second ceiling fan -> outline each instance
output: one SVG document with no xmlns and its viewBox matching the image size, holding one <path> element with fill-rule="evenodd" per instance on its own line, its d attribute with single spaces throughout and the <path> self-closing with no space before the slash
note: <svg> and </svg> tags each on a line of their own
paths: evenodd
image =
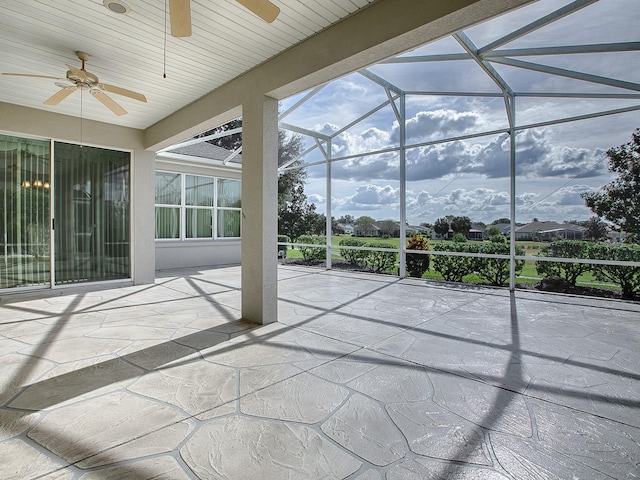
<svg viewBox="0 0 640 480">
<path fill-rule="evenodd" d="M 191 9 L 190 0 L 169 0 L 171 31 L 171 35 L 177 37 L 186 37 L 191 36 Z M 271 24 L 276 19 L 280 12 L 280 8 L 268 0 L 235 0 L 259 17 Z"/>
</svg>

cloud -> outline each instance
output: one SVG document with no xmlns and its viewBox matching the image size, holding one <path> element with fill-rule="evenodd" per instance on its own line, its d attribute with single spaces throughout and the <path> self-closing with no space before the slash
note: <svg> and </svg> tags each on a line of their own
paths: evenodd
<svg viewBox="0 0 640 480">
<path fill-rule="evenodd" d="M 407 178 L 411 181 L 445 178 L 452 175 L 479 174 L 487 178 L 508 178 L 510 171 L 510 135 L 502 134 L 488 140 L 484 137 L 462 141 L 454 141 L 406 149 Z M 542 128 L 516 132 L 516 175 L 522 178 L 590 178 L 606 174 L 606 152 L 600 148 L 591 149 L 552 144 L 550 131 Z M 397 135 L 397 122 L 386 131 L 382 126 L 370 127 L 360 132 L 346 131 L 334 137 L 331 144 L 333 158 L 355 156 L 346 160 L 339 160 L 333 163 L 333 178 L 356 181 L 393 180 L 399 179 L 399 151 L 362 156 L 356 156 L 364 153 L 384 150 L 397 145 L 394 140 Z M 432 134 L 436 132 L 447 134 L 469 132 L 481 122 L 477 113 L 439 109 L 431 111 L 421 111 L 407 121 L 407 132 L 415 136 Z M 327 123 L 316 128 L 323 134 L 333 135 L 340 129 L 335 125 Z"/>
<path fill-rule="evenodd" d="M 321 204 L 325 203 L 325 197 L 321 195 L 317 194 L 310 194 L 309 196 L 308 194 L 308 199 L 309 203 L 317 204 Z"/>
<path fill-rule="evenodd" d="M 435 133 L 437 136 L 456 135 L 479 129 L 481 115 L 477 112 L 468 111 L 464 112 L 460 112 L 449 109 L 439 109 L 432 111 L 422 111 L 406 121 L 406 137 L 414 142 L 433 137 Z M 398 134 L 399 127 L 396 122 L 394 126 L 394 135 Z"/>
<path fill-rule="evenodd" d="M 344 211 L 371 210 L 375 210 L 390 206 L 395 207 L 399 206 L 400 194 L 400 189 L 389 185 L 383 186 L 369 184 L 356 187 L 355 194 L 339 199 L 333 199 L 333 202 L 338 210 Z"/>
</svg>

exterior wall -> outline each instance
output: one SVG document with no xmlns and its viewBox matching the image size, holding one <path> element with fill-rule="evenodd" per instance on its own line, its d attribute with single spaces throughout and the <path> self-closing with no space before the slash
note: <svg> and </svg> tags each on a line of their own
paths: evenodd
<svg viewBox="0 0 640 480">
<path fill-rule="evenodd" d="M 210 240 L 197 239 L 181 241 L 173 240 L 155 240 L 155 228 L 152 234 L 152 242 L 155 242 L 155 269 L 159 270 L 188 267 L 209 266 L 216 266 L 236 264 L 241 263 L 241 240 L 230 240 L 226 239 Z M 229 168 L 210 166 L 184 161 L 178 161 L 157 157 L 155 163 L 155 170 L 238 179 L 241 179 L 241 170 L 237 168 Z M 149 182 L 153 191 L 154 182 Z M 149 215 L 153 222 L 153 215 Z M 154 211 L 153 205 L 150 211 Z"/>
<path fill-rule="evenodd" d="M 219 240 L 215 242 L 206 241 L 182 242 L 160 242 L 156 241 L 155 250 L 155 268 L 159 270 L 188 267 L 209 266 L 218 266 L 235 264 L 239 264 L 241 259 L 241 242 L 238 240 Z"/>
</svg>

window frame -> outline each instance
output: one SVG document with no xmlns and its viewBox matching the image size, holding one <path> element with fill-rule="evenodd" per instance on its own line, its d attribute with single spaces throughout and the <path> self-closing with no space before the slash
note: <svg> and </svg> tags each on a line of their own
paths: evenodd
<svg viewBox="0 0 640 480">
<path fill-rule="evenodd" d="M 242 223 L 240 220 L 240 236 L 221 236 L 220 228 L 218 220 L 219 212 L 228 211 L 238 211 L 241 220 L 242 216 L 242 207 L 237 207 L 219 206 L 218 189 L 221 180 L 228 180 L 238 182 L 242 189 L 242 182 L 240 179 L 210 175 L 197 174 L 188 172 L 157 169 L 154 173 L 154 223 L 157 216 L 157 208 L 172 208 L 178 210 L 179 232 L 179 236 L 170 238 L 161 238 L 157 237 L 157 229 L 154 229 L 154 239 L 158 242 L 200 242 L 224 240 L 240 240 L 242 235 Z M 158 173 L 170 174 L 179 176 L 180 180 L 180 204 L 169 204 L 155 203 L 155 178 Z M 210 206 L 194 205 L 187 204 L 187 176 L 196 177 L 199 179 L 205 179 L 213 183 L 213 205 Z M 187 215 L 194 214 L 198 210 L 211 211 L 211 236 L 199 237 L 192 237 L 188 236 L 187 225 Z"/>
</svg>

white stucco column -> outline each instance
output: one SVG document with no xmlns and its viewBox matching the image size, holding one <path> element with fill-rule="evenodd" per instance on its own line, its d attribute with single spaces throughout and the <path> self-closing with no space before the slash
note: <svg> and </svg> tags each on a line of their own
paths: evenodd
<svg viewBox="0 0 640 480">
<path fill-rule="evenodd" d="M 242 251 L 241 255 L 242 307 L 242 317 L 247 320 L 264 324 L 277 321 L 277 181 L 278 149 L 278 101 L 272 98 L 247 92 L 247 98 L 243 101 L 242 178 Z"/>
<path fill-rule="evenodd" d="M 137 150 L 132 153 L 131 170 L 132 218 L 131 239 L 133 243 L 132 262 L 132 276 L 135 284 L 146 284 L 153 283 L 155 279 L 155 216 L 149 212 L 154 212 L 155 204 L 155 185 L 154 181 L 155 167 L 155 153 L 142 150 Z"/>
</svg>

